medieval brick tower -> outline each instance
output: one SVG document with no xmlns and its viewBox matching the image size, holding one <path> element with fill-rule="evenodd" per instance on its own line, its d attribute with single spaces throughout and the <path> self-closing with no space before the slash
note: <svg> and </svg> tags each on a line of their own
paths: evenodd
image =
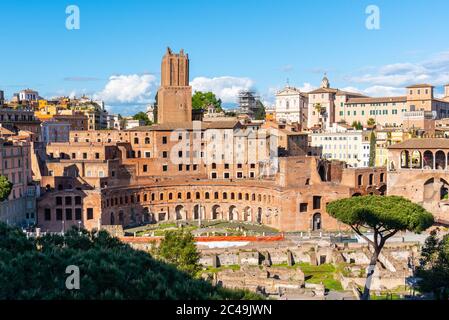
<svg viewBox="0 0 449 320">
<path fill-rule="evenodd" d="M 171 49 L 167 47 L 167 51 L 162 60 L 161 73 L 161 86 L 158 91 L 157 114 L 158 124 L 169 123 L 192 122 L 192 89 L 189 85 L 189 57 L 182 49 L 179 54 L 172 53 Z"/>
</svg>

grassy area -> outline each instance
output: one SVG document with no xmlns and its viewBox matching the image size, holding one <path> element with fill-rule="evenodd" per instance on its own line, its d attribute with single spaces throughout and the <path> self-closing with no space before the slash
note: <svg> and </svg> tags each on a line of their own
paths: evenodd
<svg viewBox="0 0 449 320">
<path fill-rule="evenodd" d="M 326 289 L 336 291 L 343 291 L 343 287 L 339 281 L 335 279 L 336 268 L 330 264 L 323 264 L 318 266 L 314 266 L 307 263 L 300 263 L 299 265 L 301 269 L 305 275 L 306 283 L 317 284 L 323 284 Z"/>
<path fill-rule="evenodd" d="M 233 229 L 239 228 L 243 231 L 253 232 L 258 233 L 278 233 L 280 232 L 276 229 L 266 226 L 257 224 L 245 223 L 241 222 L 223 221 L 204 221 L 202 225 L 206 228 L 216 228 L 229 229 L 230 231 Z"/>
<path fill-rule="evenodd" d="M 256 224 L 252 224 L 240 222 L 216 221 L 202 221 L 202 229 L 204 230 L 203 234 L 207 233 L 209 229 L 214 230 L 218 229 L 222 231 L 213 231 L 215 236 L 222 236 L 226 235 L 233 236 L 242 236 L 245 232 L 249 235 L 260 235 L 264 233 L 278 233 L 278 230 L 265 226 Z M 174 222 L 166 222 L 162 223 L 142 226 L 125 230 L 126 234 L 136 234 L 136 236 L 142 236 L 154 233 L 155 236 L 163 236 L 167 230 L 178 228 L 178 224 Z M 185 230 L 192 231 L 199 229 L 199 226 L 194 221 L 187 224 L 183 223 L 183 227 Z"/>
<path fill-rule="evenodd" d="M 272 267 L 281 267 L 295 270 L 300 267 L 305 276 L 306 283 L 317 284 L 323 284 L 326 289 L 336 291 L 343 291 L 343 288 L 339 280 L 335 279 L 336 273 L 342 269 L 343 269 L 343 266 L 337 266 L 337 268 L 331 264 L 324 264 L 317 266 L 310 265 L 309 263 L 301 263 L 289 266 L 285 263 L 281 264 L 273 264 Z"/>
<path fill-rule="evenodd" d="M 377 295 L 373 295 L 373 293 L 370 297 L 370 300 L 402 300 L 402 297 L 401 299 L 400 295 L 393 293 L 394 294 L 390 294 L 384 293 L 386 294 Z"/>
<path fill-rule="evenodd" d="M 221 271 L 228 270 L 233 270 L 235 271 L 240 270 L 240 266 L 238 265 L 229 265 L 230 266 L 211 267 L 213 266 L 206 267 L 205 270 L 201 270 L 199 273 L 201 274 L 206 273 L 217 273 Z"/>
</svg>

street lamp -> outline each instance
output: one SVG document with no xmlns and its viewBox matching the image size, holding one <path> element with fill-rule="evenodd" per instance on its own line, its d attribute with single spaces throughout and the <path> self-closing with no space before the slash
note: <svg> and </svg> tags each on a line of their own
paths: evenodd
<svg viewBox="0 0 449 320">
<path fill-rule="evenodd" d="M 81 236 L 81 221 L 78 221 L 78 227 L 79 233 Z"/>
<path fill-rule="evenodd" d="M 66 221 L 62 220 L 62 235 L 64 235 L 65 231 L 65 222 Z"/>
</svg>

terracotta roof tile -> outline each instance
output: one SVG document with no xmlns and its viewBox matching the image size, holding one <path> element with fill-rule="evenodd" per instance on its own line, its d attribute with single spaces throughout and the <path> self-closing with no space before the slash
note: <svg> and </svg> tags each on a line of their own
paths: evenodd
<svg viewBox="0 0 449 320">
<path fill-rule="evenodd" d="M 449 139 L 445 138 L 423 138 L 421 139 L 417 138 L 412 138 L 414 139 L 409 139 L 400 143 L 395 144 L 388 147 L 390 149 L 449 149 Z"/>
</svg>

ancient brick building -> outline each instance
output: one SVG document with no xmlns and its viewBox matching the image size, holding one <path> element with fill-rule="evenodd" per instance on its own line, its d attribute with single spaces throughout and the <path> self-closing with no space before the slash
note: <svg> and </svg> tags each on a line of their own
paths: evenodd
<svg viewBox="0 0 449 320">
<path fill-rule="evenodd" d="M 418 203 L 434 214 L 436 219 L 445 224 L 449 223 L 449 201 L 448 197 L 449 183 L 449 173 L 448 169 L 449 161 L 449 140 L 445 138 L 424 138 L 422 139 L 410 139 L 403 142 L 390 146 L 388 152 L 388 194 L 403 196 L 414 202 Z"/>
<path fill-rule="evenodd" d="M 235 220 L 262 223 L 284 231 L 300 231 L 339 230 L 344 228 L 326 213 L 326 204 L 336 199 L 370 193 L 381 194 L 385 192 L 385 169 L 346 169 L 343 163 L 325 161 L 306 155 L 307 136 L 290 130 L 232 120 L 214 121 L 191 121 L 191 89 L 188 85 L 189 61 L 185 53 L 173 54 L 169 48 L 163 59 L 161 87 L 158 93 L 158 124 L 124 131 L 73 131 L 70 135 L 70 143 L 49 143 L 44 152 L 40 152 L 36 175 L 40 177 L 43 194 L 38 203 L 38 225 L 45 231 L 62 231 L 76 225 L 90 229 L 106 225 L 132 226 L 163 221 L 200 220 Z"/>
</svg>

